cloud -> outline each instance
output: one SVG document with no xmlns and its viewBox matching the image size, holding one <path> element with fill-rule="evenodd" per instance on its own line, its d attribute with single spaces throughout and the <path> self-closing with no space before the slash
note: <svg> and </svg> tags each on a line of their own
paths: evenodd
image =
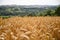
<svg viewBox="0 0 60 40">
<path fill-rule="evenodd" d="M 0 5 L 9 5 L 13 4 L 22 5 L 56 5 L 60 4 L 59 0 L 0 0 Z"/>
</svg>

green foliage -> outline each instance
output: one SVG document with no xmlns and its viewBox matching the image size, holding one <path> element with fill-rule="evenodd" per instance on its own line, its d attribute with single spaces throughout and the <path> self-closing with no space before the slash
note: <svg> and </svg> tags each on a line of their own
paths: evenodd
<svg viewBox="0 0 60 40">
<path fill-rule="evenodd" d="M 26 8 L 14 7 L 6 7 L 2 6 L 4 7 L 0 7 L 0 16 L 60 16 L 60 6 L 55 10 L 53 7 L 52 9 L 47 7 L 48 8 Z"/>
<path fill-rule="evenodd" d="M 60 6 L 55 10 L 55 14 L 58 16 L 60 16 Z"/>
<path fill-rule="evenodd" d="M 10 16 L 0 16 L 0 18 L 7 19 L 5 18 L 10 18 Z"/>
</svg>

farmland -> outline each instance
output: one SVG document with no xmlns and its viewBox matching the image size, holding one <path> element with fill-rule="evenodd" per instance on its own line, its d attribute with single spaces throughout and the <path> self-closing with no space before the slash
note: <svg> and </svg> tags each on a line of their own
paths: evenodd
<svg viewBox="0 0 60 40">
<path fill-rule="evenodd" d="M 13 17 L 5 19 L 0 18 L 0 40 L 60 40 L 60 17 Z"/>
</svg>

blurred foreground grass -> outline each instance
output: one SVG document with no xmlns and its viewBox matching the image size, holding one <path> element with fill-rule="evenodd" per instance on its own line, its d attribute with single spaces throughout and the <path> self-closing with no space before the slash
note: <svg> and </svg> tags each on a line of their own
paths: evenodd
<svg viewBox="0 0 60 40">
<path fill-rule="evenodd" d="M 60 17 L 10 17 L 12 18 L 4 19 L 0 18 L 0 40 L 60 40 Z"/>
</svg>

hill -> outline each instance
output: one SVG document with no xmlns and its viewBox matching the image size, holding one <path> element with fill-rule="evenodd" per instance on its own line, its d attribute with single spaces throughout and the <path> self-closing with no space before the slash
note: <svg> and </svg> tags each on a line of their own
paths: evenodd
<svg viewBox="0 0 60 40">
<path fill-rule="evenodd" d="M 45 14 L 47 11 L 48 10 L 54 11 L 58 6 L 59 5 L 54 6 L 50 5 L 1 5 L 0 8 L 0 16 L 30 16 L 28 15 L 32 16 L 31 15 L 35 16 L 42 13 L 43 14 Z"/>
</svg>

